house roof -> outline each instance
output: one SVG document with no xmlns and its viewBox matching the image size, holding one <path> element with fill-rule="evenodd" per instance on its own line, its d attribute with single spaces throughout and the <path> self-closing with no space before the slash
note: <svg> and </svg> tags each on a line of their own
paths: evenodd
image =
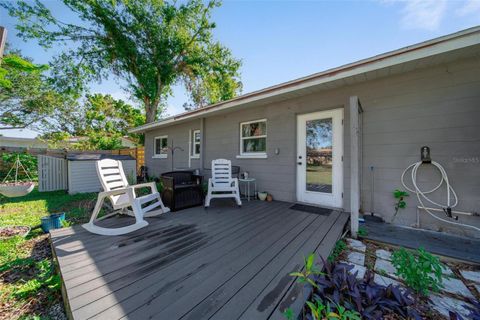
<svg viewBox="0 0 480 320">
<path fill-rule="evenodd" d="M 186 112 L 167 118 L 140 126 L 129 131 L 133 133 L 143 132 L 162 127 L 231 110 L 240 107 L 256 106 L 272 102 L 285 100 L 302 94 L 315 92 L 324 89 L 330 89 L 409 71 L 419 68 L 441 64 L 461 58 L 477 55 L 480 51 L 480 25 L 472 28 L 409 46 L 321 72 L 249 93 L 202 108 Z"/>
<path fill-rule="evenodd" d="M 99 154 L 90 154 L 81 153 L 77 154 L 68 154 L 66 157 L 67 160 L 72 161 L 95 161 L 104 159 L 123 160 L 134 160 L 136 159 L 129 155 L 121 155 Z"/>
<path fill-rule="evenodd" d="M 11 141 L 24 141 L 29 142 L 27 141 L 34 142 L 44 142 L 41 140 L 36 138 L 32 138 L 16 137 L 0 136 L 0 140 Z"/>
</svg>

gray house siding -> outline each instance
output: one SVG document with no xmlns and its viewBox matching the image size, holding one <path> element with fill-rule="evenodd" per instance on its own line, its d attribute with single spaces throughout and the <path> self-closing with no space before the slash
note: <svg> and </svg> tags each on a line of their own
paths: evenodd
<svg viewBox="0 0 480 320">
<path fill-rule="evenodd" d="M 393 214 L 394 199 L 391 192 L 397 188 L 402 188 L 400 178 L 403 171 L 408 165 L 419 160 L 420 146 L 430 145 L 433 159 L 444 166 L 459 197 L 458 211 L 480 211 L 480 60 L 475 58 L 424 69 L 420 69 L 399 75 L 361 83 L 327 91 L 323 91 L 268 105 L 252 108 L 239 108 L 225 114 L 205 118 L 205 142 L 201 149 L 204 153 L 205 167 L 209 168 L 211 159 L 227 158 L 257 179 L 258 189 L 269 191 L 277 200 L 296 201 L 296 114 L 344 107 L 344 191 L 343 208 L 348 211 L 350 202 L 349 114 L 347 106 L 350 96 L 355 95 L 359 97 L 363 110 L 362 119 L 361 199 L 362 209 L 366 212 L 374 211 L 389 221 Z M 239 152 L 239 123 L 263 118 L 267 118 L 267 159 L 236 159 Z M 200 127 L 200 119 L 146 132 L 146 161 L 151 171 L 157 174 L 170 169 L 170 159 L 152 159 L 153 137 L 167 134 L 174 139 L 175 143 L 188 150 L 188 130 Z M 394 223 L 411 225 L 415 222 L 417 201 L 413 194 L 407 199 L 408 207 L 400 212 Z M 457 233 L 473 235 L 467 229 L 452 227 L 428 217 L 426 213 L 421 213 L 421 223 L 424 228 L 448 230 Z M 420 184 L 433 187 L 440 178 L 434 170 L 427 168 L 422 170 Z M 175 166 L 188 166 L 188 152 L 175 154 Z M 480 225 L 480 217 L 465 218 L 460 216 L 460 221 Z M 444 201 L 445 189 L 436 200 Z M 273 151 L 277 148 L 281 151 L 277 156 Z M 192 162 L 192 168 L 199 168 Z"/>
<path fill-rule="evenodd" d="M 432 158 L 443 166 L 447 172 L 449 179 L 459 198 L 458 211 L 478 212 L 480 208 L 480 59 L 470 59 L 433 68 L 425 69 L 359 86 L 358 94 L 364 110 L 363 119 L 363 160 L 362 207 L 367 211 L 373 211 L 384 216 L 388 222 L 394 213 L 392 191 L 397 188 L 402 188 L 400 178 L 403 171 L 409 164 L 419 161 L 421 146 L 426 145 L 431 148 Z M 420 212 L 421 227 L 469 235 L 479 236 L 477 232 L 439 222 L 424 212 Z M 416 220 L 416 207 L 419 203 L 414 194 L 407 199 L 407 208 L 399 213 L 394 223 L 412 226 Z M 440 181 L 440 174 L 431 167 L 424 167 L 420 173 L 420 186 L 430 189 Z M 444 187 L 432 197 L 434 201 L 446 203 L 446 191 Z M 480 226 L 480 217 L 461 217 L 459 221 Z M 372 207 L 371 194 L 372 178 L 374 178 L 374 204 Z"/>
<path fill-rule="evenodd" d="M 342 96 L 334 95 L 328 96 L 324 95 L 321 100 L 317 100 L 317 95 L 312 95 L 271 105 L 232 112 L 226 115 L 211 117 L 205 119 L 206 128 L 205 165 L 209 167 L 211 160 L 221 157 L 231 159 L 234 164 L 240 166 L 242 171 L 248 171 L 252 177 L 256 178 L 259 191 L 267 191 L 273 195 L 274 199 L 286 201 L 296 201 L 296 115 L 299 114 L 335 108 L 343 108 L 348 99 Z M 267 118 L 267 159 L 237 159 L 236 156 L 240 154 L 240 122 L 254 120 Z M 345 138 L 344 163 L 344 184 L 349 189 L 349 170 L 348 157 L 349 145 Z M 349 208 L 348 189 L 344 190 L 344 208 Z M 348 138 L 348 123 L 344 122 L 344 137 Z M 348 110 L 344 110 L 344 119 L 348 119 Z M 280 149 L 278 156 L 274 152 L 276 148 Z"/>
<path fill-rule="evenodd" d="M 174 153 L 173 160 L 173 169 L 188 168 L 189 166 L 189 134 L 191 131 L 200 129 L 200 119 L 184 124 L 177 125 L 163 129 L 147 132 L 145 138 L 145 162 L 149 171 L 149 175 L 158 177 L 161 173 L 173 170 L 172 169 L 172 155 L 169 151 L 167 158 L 154 158 L 154 137 L 168 135 L 168 145 L 170 146 L 179 147 L 184 150 L 177 149 Z M 200 164 L 199 159 L 191 159 L 191 168 L 199 168 Z"/>
</svg>

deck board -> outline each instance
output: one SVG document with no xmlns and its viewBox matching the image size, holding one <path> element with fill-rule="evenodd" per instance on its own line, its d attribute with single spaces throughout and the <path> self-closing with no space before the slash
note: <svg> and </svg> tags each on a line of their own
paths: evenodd
<svg viewBox="0 0 480 320">
<path fill-rule="evenodd" d="M 347 218 L 346 214 L 334 211 L 328 217 L 289 209 L 291 203 L 253 201 L 245 203 L 240 210 L 227 201 L 219 201 L 208 210 L 199 207 L 166 214 L 159 218 L 148 218 L 149 226 L 128 235 L 109 237 L 90 234 L 79 226 L 53 231 L 51 235 L 52 246 L 59 265 L 63 283 L 63 294 L 72 319 L 263 319 L 276 318 L 288 303 L 283 300 L 292 298 L 292 292 L 296 292 L 294 279 L 287 274 L 301 267 L 303 256 L 311 252 L 328 255 L 344 228 Z M 112 217 L 101 223 L 115 227 L 132 222 L 131 218 Z"/>
</svg>

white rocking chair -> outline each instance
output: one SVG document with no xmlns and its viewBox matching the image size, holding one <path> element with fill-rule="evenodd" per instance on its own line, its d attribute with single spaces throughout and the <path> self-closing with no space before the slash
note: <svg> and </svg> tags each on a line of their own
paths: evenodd
<svg viewBox="0 0 480 320">
<path fill-rule="evenodd" d="M 154 182 L 140 184 L 129 186 L 121 162 L 116 160 L 108 159 L 104 159 L 96 162 L 97 174 L 102 185 L 104 191 L 99 193 L 95 207 L 89 222 L 81 225 L 87 230 L 93 233 L 103 235 L 121 235 L 135 231 L 148 225 L 148 222 L 144 220 L 144 217 L 150 217 L 159 215 L 170 211 L 170 208 L 164 206 L 159 193 Z M 98 221 L 119 213 L 119 212 L 133 216 L 136 220 L 134 224 L 128 226 L 115 228 L 106 228 L 95 225 L 94 222 Z M 107 197 L 111 200 L 114 212 L 97 219 L 104 202 Z M 151 187 L 151 193 L 147 195 L 138 197 L 136 196 L 135 189 L 144 187 Z M 154 201 L 156 201 L 143 208 L 142 205 Z M 133 210 L 128 210 L 129 206 Z M 153 210 L 159 207 L 157 210 Z"/>
<path fill-rule="evenodd" d="M 205 201 L 205 207 L 209 207 L 211 199 L 216 198 L 234 198 L 238 206 L 242 205 L 240 198 L 239 183 L 237 178 L 232 178 L 232 169 L 230 160 L 222 159 L 212 160 L 212 177 L 208 181 L 208 192 Z"/>
</svg>

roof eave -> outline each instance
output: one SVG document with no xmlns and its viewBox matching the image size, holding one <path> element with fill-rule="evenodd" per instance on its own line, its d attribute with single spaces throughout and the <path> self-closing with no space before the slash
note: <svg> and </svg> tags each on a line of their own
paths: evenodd
<svg viewBox="0 0 480 320">
<path fill-rule="evenodd" d="M 181 119 L 185 119 L 194 118 L 214 112 L 234 107 L 240 105 L 264 99 L 284 93 L 294 91 L 353 76 L 359 74 L 423 58 L 471 46 L 480 43 L 480 26 L 475 27 L 399 49 L 348 64 L 321 72 L 242 95 L 229 100 L 210 105 L 206 107 L 187 112 L 158 121 L 150 123 L 131 129 L 129 133 L 139 133 L 169 125 Z"/>
</svg>

